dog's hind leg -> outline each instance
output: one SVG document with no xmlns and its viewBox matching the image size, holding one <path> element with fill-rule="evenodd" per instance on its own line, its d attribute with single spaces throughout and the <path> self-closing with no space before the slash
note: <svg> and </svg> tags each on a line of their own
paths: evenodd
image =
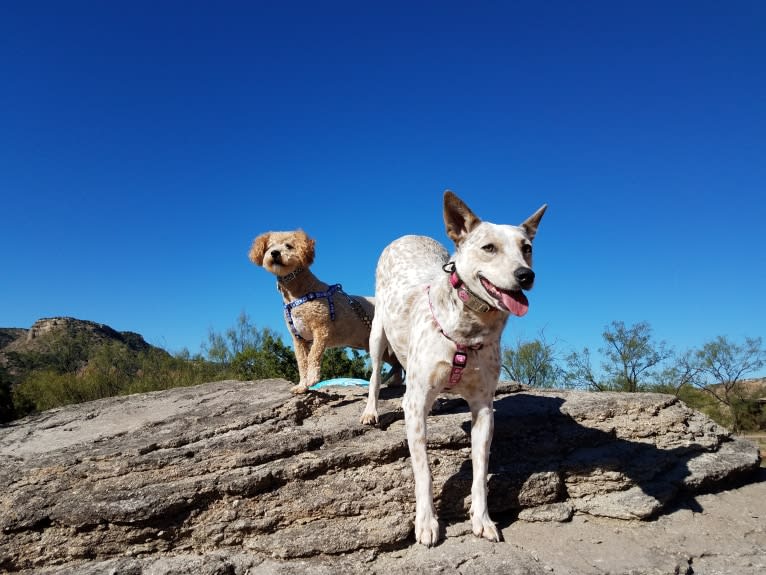
<svg viewBox="0 0 766 575">
<path fill-rule="evenodd" d="M 492 541 L 499 541 L 500 537 L 495 524 L 489 516 L 487 504 L 487 485 L 489 456 L 494 426 L 494 414 L 492 404 L 492 396 L 485 398 L 469 400 L 472 416 L 471 439 L 471 447 L 473 480 L 471 492 L 472 498 L 470 513 L 473 533 L 479 537 L 483 537 Z"/>
<path fill-rule="evenodd" d="M 404 383 L 403 369 L 398 359 L 391 349 L 389 347 L 383 357 L 383 361 L 387 363 L 391 366 L 390 370 L 382 382 L 386 383 L 388 387 L 399 387 Z"/>
<path fill-rule="evenodd" d="M 417 542 L 427 546 L 435 545 L 439 538 L 439 522 L 434 508 L 433 497 L 432 478 L 428 461 L 427 448 L 427 416 L 435 400 L 437 393 L 433 388 L 412 384 L 407 386 L 403 401 L 407 437 L 415 483 L 416 507 L 415 530 L 415 538 Z M 418 374 L 410 374 L 413 383 Z"/>
<path fill-rule="evenodd" d="M 371 326 L 369 345 L 369 350 L 371 361 L 372 370 L 366 406 L 360 419 L 360 423 L 370 425 L 377 423 L 378 419 L 377 404 L 381 381 L 381 371 L 384 354 L 388 347 L 388 341 L 384 331 L 380 314 L 376 314 L 373 318 Z"/>
</svg>

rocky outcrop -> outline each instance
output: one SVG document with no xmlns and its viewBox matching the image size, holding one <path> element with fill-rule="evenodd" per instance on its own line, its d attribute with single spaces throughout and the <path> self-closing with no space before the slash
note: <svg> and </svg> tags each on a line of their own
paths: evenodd
<svg viewBox="0 0 766 575">
<path fill-rule="evenodd" d="M 92 356 L 105 346 L 114 345 L 123 349 L 130 355 L 152 352 L 168 355 L 166 351 L 147 343 L 140 334 L 128 331 L 118 331 L 105 324 L 68 317 L 52 317 L 37 320 L 30 329 L 16 328 L 0 328 L 0 367 L 5 368 L 13 378 L 14 383 L 22 380 L 29 370 L 40 369 L 52 369 L 58 372 L 76 372 L 87 365 Z"/>
<path fill-rule="evenodd" d="M 375 572 L 381 558 L 411 553 L 414 509 L 413 486 L 398 389 L 383 389 L 380 427 L 370 428 L 358 424 L 366 390 L 340 387 L 293 397 L 285 380 L 252 382 L 227 382 L 99 401 L 46 412 L 0 430 L 0 570 L 55 573 L 124 572 L 201 573 L 244 573 L 258 565 L 263 573 Z M 628 524 L 662 515 L 681 496 L 719 488 L 753 473 L 759 465 L 758 450 L 669 395 L 533 391 L 504 384 L 496 397 L 496 424 L 490 465 L 489 504 L 493 518 L 503 526 L 580 520 L 583 516 Z M 441 399 L 429 419 L 429 448 L 436 504 L 448 538 L 465 543 L 475 571 L 508 573 L 487 558 L 474 557 L 471 548 L 504 549 L 466 535 L 465 520 L 470 503 L 470 415 L 461 399 Z M 542 572 L 534 560 L 511 553 L 520 573 Z M 457 547 L 436 547 L 448 555 Z"/>
<path fill-rule="evenodd" d="M 132 351 L 147 351 L 152 348 L 141 335 L 133 332 L 120 332 L 105 324 L 68 317 L 53 317 L 38 319 L 29 330 L 17 329 L 6 329 L 7 335 L 16 334 L 14 340 L 5 342 L 6 351 L 26 352 L 33 351 L 49 351 L 51 347 L 63 337 L 70 338 L 81 338 L 91 345 L 95 345 L 115 341 L 125 345 Z"/>
</svg>

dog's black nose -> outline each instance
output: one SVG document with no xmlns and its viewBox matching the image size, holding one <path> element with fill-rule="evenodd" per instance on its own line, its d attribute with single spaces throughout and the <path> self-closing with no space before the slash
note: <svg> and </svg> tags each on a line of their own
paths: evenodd
<svg viewBox="0 0 766 575">
<path fill-rule="evenodd" d="M 281 252 L 278 250 L 272 250 L 270 253 L 274 262 L 276 263 L 280 263 L 281 259 Z"/>
<path fill-rule="evenodd" d="M 523 289 L 527 289 L 531 287 L 533 283 L 535 278 L 535 274 L 532 269 L 524 267 L 515 270 L 514 275 L 516 279 L 520 285 Z"/>
</svg>

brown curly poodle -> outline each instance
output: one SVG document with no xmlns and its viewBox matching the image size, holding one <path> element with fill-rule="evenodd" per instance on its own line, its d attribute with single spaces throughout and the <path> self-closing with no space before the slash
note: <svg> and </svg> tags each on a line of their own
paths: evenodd
<svg viewBox="0 0 766 575">
<path fill-rule="evenodd" d="M 321 359 L 325 349 L 335 347 L 347 347 L 368 350 L 371 323 L 374 313 L 374 297 L 346 295 L 339 284 L 329 285 L 316 277 L 309 269 L 315 258 L 315 242 L 302 230 L 277 232 L 267 232 L 256 237 L 249 252 L 249 260 L 277 276 L 277 287 L 283 297 L 286 323 L 292 335 L 300 377 L 299 384 L 292 388 L 292 393 L 305 393 L 309 387 L 320 380 Z M 391 385 L 401 384 L 402 378 L 400 365 L 393 355 L 388 355 L 383 359 L 393 366 Z"/>
</svg>

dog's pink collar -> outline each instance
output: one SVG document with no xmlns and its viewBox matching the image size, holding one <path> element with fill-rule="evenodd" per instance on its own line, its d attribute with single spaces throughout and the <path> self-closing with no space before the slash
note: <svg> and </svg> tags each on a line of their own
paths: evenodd
<svg viewBox="0 0 766 575">
<path fill-rule="evenodd" d="M 443 270 L 450 274 L 450 284 L 456 289 L 458 297 L 464 304 L 468 308 L 478 313 L 485 313 L 494 309 L 492 306 L 472 292 L 458 276 L 454 262 L 449 262 L 443 266 Z"/>
<path fill-rule="evenodd" d="M 432 315 L 432 319 L 442 335 L 456 345 L 456 350 L 453 355 L 452 366 L 447 386 L 449 388 L 454 387 L 460 383 L 463 372 L 467 364 L 467 354 L 468 350 L 478 350 L 483 347 L 483 343 L 469 345 L 458 342 L 444 331 L 435 314 L 430 296 L 430 285 L 426 285 L 426 292 L 430 310 Z"/>
</svg>

